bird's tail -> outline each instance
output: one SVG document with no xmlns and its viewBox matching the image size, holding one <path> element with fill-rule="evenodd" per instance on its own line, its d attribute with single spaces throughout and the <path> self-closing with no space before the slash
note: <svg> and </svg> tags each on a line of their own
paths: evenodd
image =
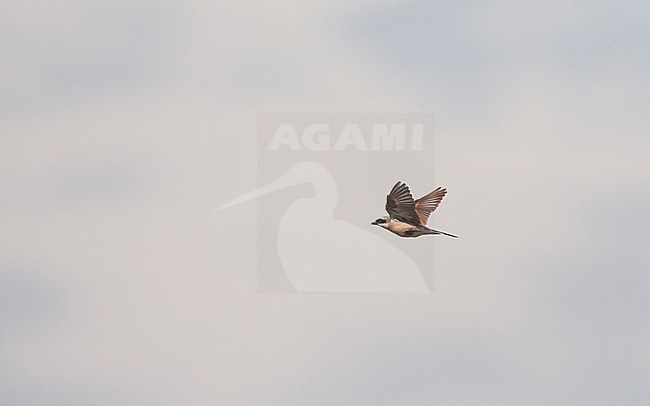
<svg viewBox="0 0 650 406">
<path fill-rule="evenodd" d="M 431 234 L 442 234 L 451 237 L 455 238 L 459 238 L 458 236 L 445 232 L 437 230 L 432 229 L 428 229 L 430 235 Z"/>
</svg>

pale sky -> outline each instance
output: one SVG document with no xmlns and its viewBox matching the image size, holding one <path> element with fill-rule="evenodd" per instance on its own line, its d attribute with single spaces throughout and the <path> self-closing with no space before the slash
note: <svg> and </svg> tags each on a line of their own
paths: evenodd
<svg viewBox="0 0 650 406">
<path fill-rule="evenodd" d="M 0 317 L 0 405 L 92 405 L 646 405 L 650 403 L 650 273 L 650 212 L 650 114 L 650 5 L 641 1 L 460 2 L 416 1 L 155 2 L 69 1 L 40 2 L 0 1 Z M 216 213 L 212 209 L 256 187 L 256 117 L 260 112 L 431 113 L 435 116 L 435 179 L 450 190 L 435 220 L 462 238 L 435 240 L 435 290 L 431 295 L 257 293 L 256 222 L 254 202 Z M 399 175 L 425 192 L 428 174 L 415 170 Z M 381 214 L 382 202 L 372 201 L 364 214 L 370 221 Z M 386 193 L 395 179 L 386 178 Z"/>
</svg>

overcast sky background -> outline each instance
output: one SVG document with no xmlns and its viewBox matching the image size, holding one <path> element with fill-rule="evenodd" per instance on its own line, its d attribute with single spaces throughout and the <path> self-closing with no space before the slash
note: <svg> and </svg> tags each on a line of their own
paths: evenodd
<svg viewBox="0 0 650 406">
<path fill-rule="evenodd" d="M 143 2 L 0 1 L 0 404 L 259 405 L 646 405 L 650 403 L 650 254 L 650 160 L 650 7 L 646 1 L 447 2 L 425 1 Z M 436 180 L 451 189 L 437 218 L 462 239 L 436 240 L 436 289 L 432 295 L 259 294 L 256 290 L 254 202 L 215 215 L 213 208 L 255 187 L 256 114 L 260 112 L 432 112 L 436 118 Z M 411 183 L 428 184 L 426 172 L 403 175 Z"/>
</svg>

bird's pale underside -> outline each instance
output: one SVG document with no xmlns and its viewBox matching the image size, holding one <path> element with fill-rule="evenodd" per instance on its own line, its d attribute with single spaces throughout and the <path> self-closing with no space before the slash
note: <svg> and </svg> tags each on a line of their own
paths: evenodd
<svg viewBox="0 0 650 406">
<path fill-rule="evenodd" d="M 386 210 L 389 215 L 378 219 L 370 224 L 377 225 L 388 230 L 401 237 L 408 237 L 412 238 L 424 235 L 433 235 L 440 234 L 456 238 L 457 236 L 442 231 L 431 229 L 426 226 L 429 216 L 440 204 L 447 192 L 446 189 L 439 187 L 428 194 L 416 200 L 414 200 L 408 186 L 401 181 L 396 183 L 387 197 Z"/>
</svg>

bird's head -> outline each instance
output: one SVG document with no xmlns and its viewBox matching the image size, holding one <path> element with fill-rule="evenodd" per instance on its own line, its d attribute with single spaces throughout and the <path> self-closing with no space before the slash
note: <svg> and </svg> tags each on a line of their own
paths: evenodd
<svg viewBox="0 0 650 406">
<path fill-rule="evenodd" d="M 375 225 L 386 228 L 388 223 L 389 218 L 390 217 L 386 216 L 377 219 L 371 223 L 371 225 Z"/>
</svg>

